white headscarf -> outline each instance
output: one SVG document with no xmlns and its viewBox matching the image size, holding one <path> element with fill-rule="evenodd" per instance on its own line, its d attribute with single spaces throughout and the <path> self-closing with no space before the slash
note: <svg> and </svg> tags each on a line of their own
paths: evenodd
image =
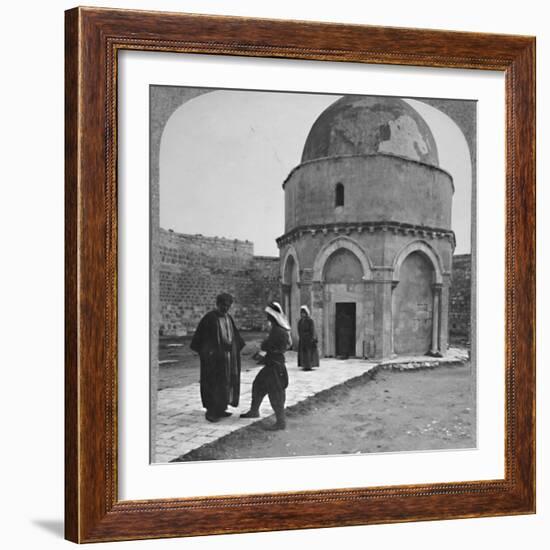
<svg viewBox="0 0 550 550">
<path fill-rule="evenodd" d="M 279 325 L 284 329 L 290 331 L 291 328 L 287 319 L 283 312 L 281 305 L 277 302 L 273 301 L 265 308 L 265 312 L 274 318 Z"/>
<path fill-rule="evenodd" d="M 307 305 L 302 305 L 300 308 L 300 310 L 304 310 L 307 314 L 309 316 L 311 316 L 310 311 Z"/>
</svg>

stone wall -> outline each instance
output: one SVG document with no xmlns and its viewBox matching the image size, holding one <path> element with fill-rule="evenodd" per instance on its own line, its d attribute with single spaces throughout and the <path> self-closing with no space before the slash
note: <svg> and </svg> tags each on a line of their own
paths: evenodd
<svg viewBox="0 0 550 550">
<path fill-rule="evenodd" d="M 252 242 L 197 235 L 187 235 L 161 229 L 159 237 L 160 268 L 159 272 L 160 310 L 160 323 L 159 332 L 163 335 L 182 335 L 193 332 L 201 317 L 215 306 L 216 296 L 222 292 L 229 292 L 235 298 L 232 313 L 239 327 L 244 330 L 257 330 L 265 328 L 265 316 L 263 309 L 268 301 L 280 298 L 279 269 L 279 259 L 275 257 L 254 256 Z"/>
<path fill-rule="evenodd" d="M 450 296 L 449 319 L 449 335 L 451 344 L 470 344 L 470 336 L 471 320 L 471 254 L 453 255 L 453 263 Z"/>
<path fill-rule="evenodd" d="M 160 259 L 159 281 L 160 303 L 160 335 L 183 335 L 193 332 L 202 315 L 214 307 L 217 294 L 228 291 L 236 299 L 231 311 L 239 327 L 244 330 L 265 330 L 265 315 L 263 310 L 267 302 L 274 299 L 281 301 L 279 275 L 279 257 L 254 256 L 253 242 L 198 235 L 187 235 L 161 229 L 159 253 Z M 471 255 L 454 255 L 453 260 L 449 310 L 449 335 L 451 344 L 470 344 Z"/>
</svg>

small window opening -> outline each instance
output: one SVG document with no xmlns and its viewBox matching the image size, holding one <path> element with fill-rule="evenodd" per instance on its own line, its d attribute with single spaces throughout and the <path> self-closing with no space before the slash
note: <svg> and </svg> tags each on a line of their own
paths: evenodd
<svg viewBox="0 0 550 550">
<path fill-rule="evenodd" d="M 344 206 L 344 185 L 341 183 L 337 183 L 335 189 L 335 207 Z"/>
</svg>

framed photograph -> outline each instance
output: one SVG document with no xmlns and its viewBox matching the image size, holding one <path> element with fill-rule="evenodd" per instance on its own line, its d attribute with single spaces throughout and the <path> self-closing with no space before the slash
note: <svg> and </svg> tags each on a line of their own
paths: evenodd
<svg viewBox="0 0 550 550">
<path fill-rule="evenodd" d="M 532 37 L 75 7 L 66 12 L 66 536 L 76 543 L 535 513 L 535 41 Z"/>
</svg>

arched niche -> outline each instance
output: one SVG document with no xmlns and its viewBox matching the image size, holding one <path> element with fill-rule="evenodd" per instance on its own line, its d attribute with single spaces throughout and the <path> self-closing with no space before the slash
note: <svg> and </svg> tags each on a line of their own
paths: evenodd
<svg viewBox="0 0 550 550">
<path fill-rule="evenodd" d="M 400 280 L 393 293 L 393 313 L 392 317 L 393 323 L 393 352 L 399 355 L 425 355 L 431 350 L 432 344 L 434 314 L 438 315 L 434 310 L 434 264 L 426 254 L 419 250 L 413 250 L 406 255 L 400 265 Z"/>
<path fill-rule="evenodd" d="M 363 271 L 363 280 L 370 280 L 372 277 L 371 267 L 370 262 L 366 253 L 355 241 L 347 237 L 338 237 L 325 245 L 318 254 L 315 260 L 313 268 L 313 280 L 319 282 L 323 281 L 324 272 L 325 266 L 331 255 L 340 249 L 345 249 L 353 253 L 360 263 Z"/>
<path fill-rule="evenodd" d="M 284 311 L 287 316 L 292 329 L 292 335 L 294 341 L 298 338 L 297 325 L 299 319 L 300 301 L 300 271 L 297 254 L 292 246 L 287 251 L 281 263 L 282 297 L 283 301 L 282 305 Z"/>
<path fill-rule="evenodd" d="M 434 283 L 438 284 L 442 284 L 443 278 L 442 262 L 437 253 L 429 244 L 423 241 L 417 240 L 408 244 L 399 251 L 394 260 L 393 265 L 393 278 L 394 282 L 399 282 L 400 278 L 401 267 L 406 258 L 411 254 L 415 252 L 418 252 L 422 254 L 428 259 L 432 266 L 434 271 Z"/>
<path fill-rule="evenodd" d="M 358 283 L 364 281 L 364 273 L 363 268 L 359 259 L 355 254 L 347 248 L 341 247 L 332 253 L 325 263 L 323 274 L 323 282 L 328 283 Z"/>
<path fill-rule="evenodd" d="M 393 266 L 392 319 L 392 335 L 391 350 L 398 354 L 423 354 L 427 352 L 431 355 L 441 356 L 446 350 L 447 337 L 446 333 L 448 309 L 447 301 L 442 299 L 442 292 L 447 293 L 446 283 L 444 283 L 441 260 L 438 254 L 428 243 L 418 240 L 408 244 L 396 255 Z"/>
<path fill-rule="evenodd" d="M 297 282 L 300 282 L 300 270 L 298 258 L 295 248 L 291 244 L 286 251 L 281 261 L 280 266 L 280 274 L 281 280 L 283 284 L 287 284 L 291 283 L 287 279 L 288 264 L 290 260 L 293 260 L 296 266 L 297 278 Z"/>
<path fill-rule="evenodd" d="M 313 317 L 319 328 L 321 350 L 325 356 L 360 356 L 367 322 L 365 314 L 366 300 L 364 281 L 372 279 L 370 262 L 365 251 L 350 237 L 338 237 L 329 242 L 320 250 L 314 263 L 313 272 L 314 282 L 320 282 L 323 288 L 323 306 L 313 308 Z"/>
</svg>

